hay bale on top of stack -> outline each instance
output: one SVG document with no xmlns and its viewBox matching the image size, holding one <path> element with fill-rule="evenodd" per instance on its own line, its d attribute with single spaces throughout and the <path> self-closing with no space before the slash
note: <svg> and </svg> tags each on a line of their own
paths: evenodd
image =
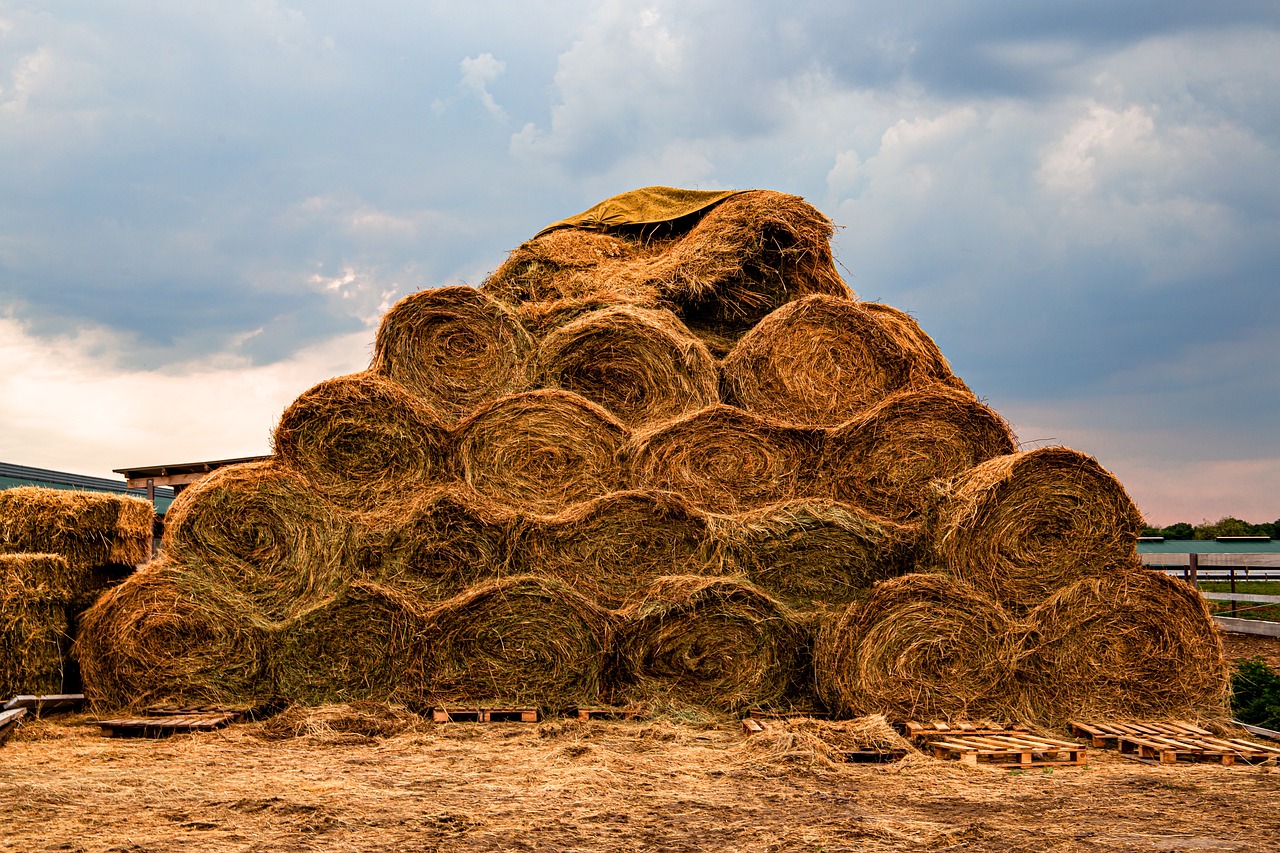
<svg viewBox="0 0 1280 853">
<path fill-rule="evenodd" d="M 515 250 L 478 290 L 455 287 L 415 292 L 384 316 L 369 373 L 322 382 L 287 409 L 275 434 L 277 459 L 257 469 L 229 470 L 182 495 L 167 542 L 169 562 L 100 602 L 83 654 L 94 660 L 97 698 L 118 703 L 166 691 L 195 696 L 272 693 L 307 701 L 393 698 L 418 704 L 512 702 L 552 707 L 609 700 L 662 708 L 808 705 L 816 695 L 835 712 L 947 716 L 980 712 L 1055 722 L 1069 709 L 1116 708 L 1155 712 L 1132 696 L 1146 669 L 1121 662 L 1164 646 L 1146 608 L 1104 603 L 1116 577 L 1134 594 L 1169 595 L 1132 575 L 1135 512 L 1120 488 L 1094 461 L 1067 450 L 1017 452 L 1012 430 L 956 377 L 932 339 L 903 311 L 856 301 L 834 268 L 830 220 L 795 196 L 759 191 L 706 193 L 652 187 L 619 196 L 549 227 Z M 1204 611 L 1172 605 L 1158 612 L 1201 648 L 1182 662 L 1193 674 L 1167 686 L 1158 706 L 1214 714 L 1224 676 Z M 209 594 L 223 623 L 142 637 L 123 632 L 138 601 L 176 587 L 179 594 Z M 144 676 L 172 633 L 230 645 L 204 662 Z M 1086 685 L 1073 674 L 1109 666 L 1116 676 Z M 1039 500 L 1055 518 L 1024 512 Z M 1118 637 L 1149 636 L 1142 650 Z"/>
</svg>

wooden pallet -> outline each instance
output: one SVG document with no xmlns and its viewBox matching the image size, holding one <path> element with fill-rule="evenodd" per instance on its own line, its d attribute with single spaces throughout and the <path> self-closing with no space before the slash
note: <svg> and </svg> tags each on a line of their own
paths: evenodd
<svg viewBox="0 0 1280 853">
<path fill-rule="evenodd" d="M 813 710 L 769 711 L 758 708 L 753 708 L 748 710 L 747 714 L 749 718 L 759 721 L 772 720 L 819 719 L 826 719 L 830 716 L 825 712 Z"/>
<path fill-rule="evenodd" d="M 907 721 L 903 726 L 903 731 L 908 738 L 919 740 L 929 740 L 959 736 L 970 736 L 1030 735 L 1027 729 L 1015 726 L 987 722 L 981 723 L 958 722 L 949 724 L 943 721 L 922 722 L 918 721 Z"/>
<path fill-rule="evenodd" d="M 436 723 L 459 722 L 537 722 L 541 719 L 539 710 L 535 708 L 479 708 L 469 709 L 447 708 L 431 708 L 430 719 Z"/>
<path fill-rule="evenodd" d="M 597 720 L 633 720 L 640 719 L 643 715 L 641 711 L 636 709 L 613 708 L 609 707 L 577 707 L 570 713 L 580 721 Z"/>
<path fill-rule="evenodd" d="M 1213 737 L 1213 733 L 1203 728 L 1184 721 L 1170 721 L 1131 723 L 1070 721 L 1067 726 L 1074 736 L 1088 739 L 1092 747 L 1099 748 L 1116 747 L 1120 738 L 1153 736 L 1164 737 Z"/>
<path fill-rule="evenodd" d="M 1250 765 L 1275 764 L 1280 760 L 1280 748 L 1262 745 L 1244 740 L 1197 736 L 1174 737 L 1170 736 L 1153 735 L 1149 736 L 1123 736 L 1118 739 L 1119 752 L 1126 757 L 1152 764 L 1175 764 L 1181 762 L 1205 762 L 1232 765 L 1239 763 Z"/>
<path fill-rule="evenodd" d="M 178 733 L 209 731 L 224 727 L 236 721 L 239 715 L 235 712 L 216 712 L 184 715 L 160 716 L 146 716 L 138 718 L 126 718 L 107 720 L 97 721 L 103 737 L 143 737 L 154 738 L 165 737 Z"/>
<path fill-rule="evenodd" d="M 50 713 L 75 711 L 80 710 L 83 706 L 85 698 L 83 694 L 52 694 L 48 695 L 16 695 L 3 704 L 2 710 L 6 711 L 18 709 L 27 709 L 37 716 Z"/>
<path fill-rule="evenodd" d="M 859 763 L 886 763 L 901 760 L 906 756 L 907 750 L 903 748 L 877 749 L 868 748 L 857 750 L 844 751 L 837 754 L 846 762 Z"/>
<path fill-rule="evenodd" d="M 0 711 L 0 746 L 2 746 L 17 729 L 28 713 L 28 709 L 19 707 Z"/>
<path fill-rule="evenodd" d="M 938 758 L 957 759 L 965 763 L 976 765 L 983 763 L 1015 769 L 1061 766 L 1078 766 L 1087 763 L 1085 749 L 1078 743 L 1040 737 L 1022 733 L 1010 734 L 978 735 L 961 734 L 928 741 L 928 746 Z"/>
</svg>

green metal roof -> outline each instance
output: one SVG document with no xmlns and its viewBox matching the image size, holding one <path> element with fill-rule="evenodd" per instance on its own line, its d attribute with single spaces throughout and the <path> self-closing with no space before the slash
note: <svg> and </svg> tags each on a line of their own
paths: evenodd
<svg viewBox="0 0 1280 853">
<path fill-rule="evenodd" d="M 1162 541 L 1138 541 L 1137 550 L 1139 554 L 1267 554 L 1280 553 L 1280 540 L 1242 541 L 1194 540 L 1166 539 Z"/>
</svg>

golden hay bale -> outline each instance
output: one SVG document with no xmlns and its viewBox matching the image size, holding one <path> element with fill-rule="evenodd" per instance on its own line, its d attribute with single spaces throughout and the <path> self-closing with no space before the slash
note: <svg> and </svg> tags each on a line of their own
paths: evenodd
<svg viewBox="0 0 1280 853">
<path fill-rule="evenodd" d="M 848 421 L 895 392 L 945 380 L 941 374 L 889 332 L 875 314 L 856 302 L 821 295 L 807 297 L 778 308 L 745 336 L 721 363 L 723 397 L 743 408 L 783 423 L 832 427 Z"/>
<path fill-rule="evenodd" d="M 263 740 L 280 741 L 296 738 L 306 738 L 314 742 L 329 744 L 355 744 L 366 743 L 373 739 L 389 737 L 424 728 L 427 724 L 420 716 L 404 708 L 381 702 L 362 700 L 348 703 L 328 704 L 317 707 L 296 704 L 267 719 L 252 733 Z"/>
<path fill-rule="evenodd" d="M 181 492 L 167 512 L 164 553 L 191 572 L 203 575 L 211 585 L 233 590 L 249 598 L 266 618 L 287 619 L 326 599 L 343 586 L 351 571 L 344 565 L 350 532 L 345 522 L 305 479 L 289 469 L 270 460 L 223 467 Z"/>
<path fill-rule="evenodd" d="M 24 486 L 0 490 L 0 552 L 60 553 L 76 571 L 114 564 L 132 566 L 145 562 L 151 554 L 154 507 L 145 500 L 127 495 Z"/>
<path fill-rule="evenodd" d="M 588 296 L 520 303 L 512 308 L 535 340 L 540 341 L 557 329 L 587 314 L 604 309 L 623 306 L 645 310 L 666 310 L 655 289 L 647 293 L 636 293 L 611 289 L 603 283 Z"/>
<path fill-rule="evenodd" d="M 641 243 L 626 237 L 583 228 L 560 228 L 542 233 L 513 250 L 503 264 L 486 278 L 480 289 L 486 294 L 510 304 L 593 298 L 609 277 L 607 270 L 647 254 L 649 249 Z M 628 280 L 619 280 L 618 289 L 630 293 Z"/>
<path fill-rule="evenodd" d="M 936 480 L 949 480 L 981 462 L 1016 451 L 1016 442 L 1009 425 L 994 411 L 980 402 L 970 392 L 942 385 L 894 393 L 858 418 L 829 431 L 824 438 L 819 476 L 835 498 L 860 504 L 870 511 L 891 519 L 910 522 L 924 515 L 934 496 L 929 484 Z"/>
<path fill-rule="evenodd" d="M 461 286 L 418 291 L 400 300 L 382 319 L 375 341 L 370 371 L 395 380 L 417 396 L 445 423 L 454 424 L 485 402 L 527 389 L 533 340 L 509 309 L 474 288 Z"/>
<path fill-rule="evenodd" d="M 1014 672 L 1022 654 L 1027 630 L 996 603 L 973 588 L 938 575 L 916 573 L 881 582 L 873 588 L 867 598 L 825 618 L 816 640 L 813 654 L 816 690 L 829 709 L 838 714 L 855 716 L 880 712 L 895 720 L 993 716 L 1006 719 L 1020 710 Z"/>
<path fill-rule="evenodd" d="M 616 676 L 615 701 L 702 707 L 729 713 L 750 707 L 787 706 L 806 677 L 808 637 L 796 615 L 762 591 L 741 579 L 691 576 L 674 576 L 658 579 L 622 610 L 615 643 Z"/>
<path fill-rule="evenodd" d="M 273 449 L 280 461 L 302 474 L 328 499 L 343 509 L 373 512 L 406 493 L 449 478 L 448 436 L 427 407 L 399 385 L 369 372 L 325 380 L 299 396 L 283 413 L 273 435 Z"/>
<path fill-rule="evenodd" d="M 914 746 L 895 730 L 883 715 L 877 714 L 846 720 L 815 719 L 811 716 L 790 716 L 764 723 L 764 730 L 743 740 L 733 749 L 747 760 L 773 762 L 804 762 L 823 766 L 840 765 L 850 760 L 850 753 L 869 751 L 912 753 Z"/>
<path fill-rule="evenodd" d="M 420 695 L 422 689 L 407 676 L 414 661 L 421 655 L 425 626 L 426 603 L 411 594 L 364 581 L 354 583 L 330 600 L 273 630 L 268 664 L 278 695 L 289 700 L 313 704 L 368 699 L 385 701 Z"/>
<path fill-rule="evenodd" d="M 483 497 L 499 505 L 541 513 L 554 513 L 568 505 L 619 489 L 621 481 L 618 457 L 629 435 L 625 427 L 599 406 L 578 395 L 560 390 L 541 390 L 509 396 L 486 405 L 458 427 L 457 455 L 464 481 Z"/>
<path fill-rule="evenodd" d="M 552 579 L 526 575 L 497 580 L 477 586 L 439 605 L 429 615 L 426 646 L 411 675 L 423 687 L 428 704 L 443 705 L 492 701 L 554 709 L 597 702 L 611 630 L 611 618 L 605 610 L 564 583 Z"/>
<path fill-rule="evenodd" d="M 1136 553 L 1136 541 L 1144 522 L 1121 484 L 1092 457 L 1063 447 L 1048 447 L 997 457 L 966 471 L 953 483 L 940 508 L 933 549 L 939 570 L 968 582 L 1016 612 L 1027 611 L 1064 586 L 1082 578 L 1098 576 L 1129 563 Z"/>
<path fill-rule="evenodd" d="M 558 515 L 526 519 L 514 555 L 515 569 L 555 577 L 606 604 L 615 606 L 657 577 L 674 574 L 706 574 L 709 570 L 709 525 L 705 515 L 691 508 L 685 500 L 674 493 L 650 491 L 628 491 L 612 493 L 571 507 Z"/>
<path fill-rule="evenodd" d="M 423 493 L 361 530 L 357 562 L 367 574 L 381 583 L 410 591 L 415 595 L 435 600 L 452 597 L 472 585 L 502 575 L 510 561 L 515 517 L 462 487 L 442 487 Z"/>
<path fill-rule="evenodd" d="M 820 608 L 849 602 L 876 582 L 908 571 L 913 563 L 916 530 L 870 515 L 859 507 L 825 499 L 804 498 L 774 504 L 743 514 L 716 520 L 717 551 L 726 573 L 741 573 L 770 594 L 794 607 Z"/>
<path fill-rule="evenodd" d="M 695 507 L 710 512 L 733 513 L 801 496 L 816 496 L 817 484 L 811 475 L 817 463 L 818 435 L 812 431 L 780 427 L 754 415 L 729 406 L 717 405 L 636 434 L 626 450 L 627 481 L 635 488 L 680 492 Z"/>
<path fill-rule="evenodd" d="M 70 643 L 67 605 L 81 595 L 84 572 L 72 572 L 64 556 L 53 554 L 0 554 L 0 698 L 21 694 L 62 693 L 66 658 Z"/>
<path fill-rule="evenodd" d="M 711 354 L 671 313 L 620 306 L 589 313 L 554 331 L 543 340 L 538 352 L 538 376 L 543 385 L 575 392 L 605 408 L 627 426 L 634 427 L 651 422 L 664 421 L 718 402 L 718 375 Z"/>
<path fill-rule="evenodd" d="M 255 704 L 273 694 L 264 668 L 267 628 L 254 614 L 254 605 L 234 589 L 209 583 L 162 558 L 148 564 L 102 597 L 81 617 L 75 647 L 87 698 L 99 708 L 137 707 L 160 701 L 194 705 L 210 703 Z"/>
<path fill-rule="evenodd" d="M 1038 634 L 1038 646 L 1022 665 L 1030 706 L 1042 724 L 1059 725 L 1074 716 L 1225 719 L 1229 681 L 1219 634 L 1201 597 L 1191 585 L 1135 564 L 1103 576 L 1085 579 L 1061 589 L 1029 614 Z"/>
<path fill-rule="evenodd" d="M 46 602 L 58 605 L 67 605 L 76 601 L 82 594 L 88 582 L 88 570 L 83 567 L 73 567 L 63 555 L 50 553 L 13 553 L 0 555 L 0 594 L 10 601 Z"/>
<path fill-rule="evenodd" d="M 886 304 L 860 301 L 859 306 L 874 317 L 885 331 L 905 351 L 910 354 L 912 364 L 918 371 L 940 383 L 965 391 L 969 390 L 967 386 L 959 377 L 955 376 L 949 363 L 934 340 L 924 332 L 912 316 L 906 312 Z"/>
</svg>

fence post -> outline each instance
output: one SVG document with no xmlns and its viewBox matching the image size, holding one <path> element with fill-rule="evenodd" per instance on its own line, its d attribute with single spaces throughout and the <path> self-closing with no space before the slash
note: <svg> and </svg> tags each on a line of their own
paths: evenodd
<svg viewBox="0 0 1280 853">
<path fill-rule="evenodd" d="M 1234 595 L 1236 591 L 1236 567 L 1232 564 L 1229 568 L 1230 586 L 1230 592 Z M 1237 614 L 1236 610 L 1237 606 L 1237 601 L 1233 598 L 1231 602 L 1231 609 L 1232 617 L 1235 618 Z"/>
<path fill-rule="evenodd" d="M 1189 553 L 1189 581 L 1194 588 L 1198 589 L 1198 575 L 1199 553 Z"/>
</svg>

